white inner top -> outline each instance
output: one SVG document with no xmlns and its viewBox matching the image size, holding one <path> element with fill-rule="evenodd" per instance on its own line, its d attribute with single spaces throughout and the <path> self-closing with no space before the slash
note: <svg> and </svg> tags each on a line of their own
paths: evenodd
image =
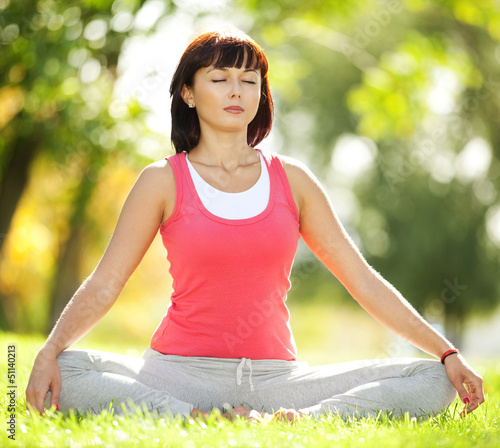
<svg viewBox="0 0 500 448">
<path fill-rule="evenodd" d="M 204 207 L 212 214 L 225 219 L 245 219 L 253 217 L 263 212 L 266 208 L 269 200 L 270 190 L 270 182 L 269 175 L 265 161 L 260 152 L 258 153 L 261 164 L 261 173 L 257 182 L 249 189 L 242 192 L 232 193 L 220 191 L 209 184 L 200 176 L 190 162 L 186 153 L 186 161 L 197 193 Z"/>
</svg>

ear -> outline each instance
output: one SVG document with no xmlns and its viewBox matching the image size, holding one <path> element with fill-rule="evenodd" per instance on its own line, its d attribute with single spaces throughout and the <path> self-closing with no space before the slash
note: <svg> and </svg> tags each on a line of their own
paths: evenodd
<svg viewBox="0 0 500 448">
<path fill-rule="evenodd" d="M 191 104 L 194 106 L 195 106 L 193 94 L 191 88 L 185 84 L 184 83 L 182 90 L 181 95 L 183 99 L 186 104 Z"/>
</svg>

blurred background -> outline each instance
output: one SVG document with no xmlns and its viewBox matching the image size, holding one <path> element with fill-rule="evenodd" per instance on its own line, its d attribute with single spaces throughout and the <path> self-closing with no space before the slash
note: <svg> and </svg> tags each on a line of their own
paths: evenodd
<svg viewBox="0 0 500 448">
<path fill-rule="evenodd" d="M 0 0 L 0 329 L 5 332 L 47 334 L 76 289 L 94 269 L 107 245 L 124 199 L 143 167 L 174 152 L 170 143 L 169 82 L 179 58 L 191 38 L 202 29 L 231 24 L 244 30 L 264 48 L 269 60 L 276 119 L 272 133 L 259 147 L 303 160 L 323 182 L 344 225 L 370 263 L 432 323 L 466 353 L 477 358 L 500 357 L 500 88 L 500 2 L 496 0 L 311 0 L 148 0 Z M 302 243 L 294 266 L 288 302 L 300 358 L 319 363 L 374 357 L 423 355 L 388 332 L 366 314 Z M 131 353 L 143 351 L 168 306 L 171 284 L 162 242 L 158 237 L 113 309 L 81 343 L 98 349 L 112 342 L 125 344 Z"/>
</svg>

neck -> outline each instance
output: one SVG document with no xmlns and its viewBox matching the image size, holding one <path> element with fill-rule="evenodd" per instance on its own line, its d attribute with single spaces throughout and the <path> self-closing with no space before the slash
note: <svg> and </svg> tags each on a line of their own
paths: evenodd
<svg viewBox="0 0 500 448">
<path fill-rule="evenodd" d="M 240 165 L 245 165 L 255 161 L 256 154 L 254 149 L 247 144 L 247 136 L 246 132 L 237 134 L 231 133 L 213 133 L 202 132 L 198 145 L 189 152 L 189 159 L 208 165 L 213 165 L 222 167 L 229 171 Z"/>
</svg>

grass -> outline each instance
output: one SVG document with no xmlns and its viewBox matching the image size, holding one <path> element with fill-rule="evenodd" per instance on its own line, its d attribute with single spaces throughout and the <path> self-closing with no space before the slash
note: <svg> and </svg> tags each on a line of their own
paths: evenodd
<svg viewBox="0 0 500 448">
<path fill-rule="evenodd" d="M 0 410 L 2 425 L 0 436 L 0 447 L 81 447 L 92 446 L 149 447 L 305 447 L 309 446 L 328 447 L 427 447 L 500 447 L 500 361 L 485 363 L 485 387 L 488 401 L 471 415 L 462 420 L 458 414 L 461 407 L 457 401 L 443 414 L 422 422 L 407 418 L 391 419 L 386 416 L 371 419 L 343 420 L 339 418 L 331 418 L 318 421 L 306 419 L 292 425 L 280 422 L 261 424 L 251 423 L 241 420 L 232 422 L 215 420 L 215 416 L 206 422 L 177 419 L 164 419 L 141 413 L 130 416 L 116 416 L 106 411 L 97 416 L 79 416 L 48 411 L 44 417 L 28 415 L 25 410 L 24 390 L 35 354 L 43 342 L 42 338 L 0 333 L 0 341 L 4 351 L 0 363 L 1 381 L 3 392 L 0 398 Z M 16 343 L 16 377 L 17 387 L 15 440 L 8 439 L 7 434 L 9 415 L 7 411 L 8 401 L 6 393 L 7 365 L 7 346 Z M 102 345 L 100 349 L 112 349 Z"/>
</svg>

